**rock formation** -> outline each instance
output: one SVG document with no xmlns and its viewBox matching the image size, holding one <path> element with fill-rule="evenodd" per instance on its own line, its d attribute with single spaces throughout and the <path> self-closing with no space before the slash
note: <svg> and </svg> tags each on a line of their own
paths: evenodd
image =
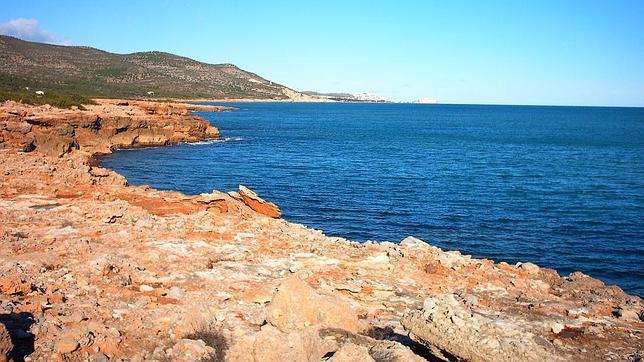
<svg viewBox="0 0 644 362">
<path fill-rule="evenodd" d="M 278 207 L 274 204 L 266 201 L 258 196 L 255 192 L 242 185 L 239 185 L 239 190 L 238 194 L 240 195 L 242 201 L 252 209 L 260 213 L 270 217 L 277 218 L 281 217 L 281 212 Z"/>
<path fill-rule="evenodd" d="M 122 176 L 97 166 L 90 155 L 115 149 L 205 139 L 218 134 L 205 121 L 184 112 L 189 106 L 110 100 L 88 107 L 87 111 L 69 111 L 7 103 L 0 105 L 0 321 L 12 338 L 0 327 L 0 359 L 10 350 L 14 360 L 28 355 L 31 361 L 82 360 L 106 361 L 110 360 L 153 361 L 206 359 L 240 361 L 374 360 L 379 361 L 468 360 L 638 360 L 644 350 L 642 300 L 581 273 L 561 276 L 555 271 L 527 263 L 512 265 L 441 250 L 413 237 L 398 243 L 360 243 L 326 236 L 321 232 L 280 219 L 274 212 L 266 218 L 247 198 L 264 205 L 252 191 L 241 188 L 239 194 L 219 192 L 190 196 L 175 192 L 128 186 Z"/>
<path fill-rule="evenodd" d="M 0 148 L 17 148 L 27 152 L 36 150 L 49 156 L 60 157 L 76 149 L 92 154 L 108 153 L 118 148 L 126 148 L 164 145 L 181 142 L 190 142 L 219 137 L 219 131 L 203 119 L 189 115 L 189 110 L 220 111 L 231 108 L 218 106 L 205 106 L 175 103 L 157 103 L 141 101 L 97 100 L 98 105 L 88 105 L 86 111 L 57 109 L 48 106 L 32 107 L 13 102 L 5 102 L 0 111 Z"/>
<path fill-rule="evenodd" d="M 442 356 L 445 360 L 449 360 L 449 356 L 458 356 L 462 359 L 472 361 L 551 361 L 563 360 L 555 352 L 553 347 L 540 335 L 536 335 L 530 332 L 530 321 L 520 318 L 506 318 L 493 314 L 488 314 L 485 309 L 478 310 L 466 305 L 477 301 L 471 296 L 469 301 L 452 294 L 445 294 L 426 299 L 422 310 L 411 311 L 403 318 L 402 323 L 406 330 L 410 332 L 410 337 L 431 349 L 436 356 Z"/>
</svg>

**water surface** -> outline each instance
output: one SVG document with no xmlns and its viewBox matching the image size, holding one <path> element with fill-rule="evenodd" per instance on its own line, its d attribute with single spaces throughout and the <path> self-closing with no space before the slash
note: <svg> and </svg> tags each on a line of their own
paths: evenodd
<svg viewBox="0 0 644 362">
<path fill-rule="evenodd" d="M 103 159 L 104 165 L 126 176 L 130 184 L 148 184 L 159 189 L 171 189 L 193 194 L 218 190 L 235 190 L 241 182 L 280 206 L 286 219 L 354 240 L 388 240 L 396 242 L 411 234 L 440 247 L 507 262 L 529 261 L 557 269 L 563 275 L 577 269 L 636 294 L 644 295 L 644 149 L 644 108 L 629 108 L 379 104 L 320 104 L 240 103 L 238 112 L 198 113 L 220 128 L 226 141 L 118 152 Z"/>
</svg>

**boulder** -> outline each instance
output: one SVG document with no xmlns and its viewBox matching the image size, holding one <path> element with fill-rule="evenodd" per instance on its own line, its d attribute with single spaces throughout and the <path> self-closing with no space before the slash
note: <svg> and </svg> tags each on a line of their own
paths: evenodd
<svg viewBox="0 0 644 362">
<path fill-rule="evenodd" d="M 450 355 L 457 360 L 480 361 L 558 361 L 563 360 L 562 355 L 557 355 L 553 346 L 549 345 L 525 328 L 529 325 L 528 321 L 488 317 L 486 311 L 474 310 L 469 307 L 454 294 L 442 294 L 426 300 L 422 310 L 411 311 L 403 317 L 402 324 L 409 333 L 410 338 L 427 347 L 435 355 L 447 359 Z"/>
<path fill-rule="evenodd" d="M 531 275 L 538 275 L 540 270 L 540 268 L 535 264 L 527 262 L 528 263 L 518 263 L 518 268 L 519 268 L 525 271 Z"/>
<path fill-rule="evenodd" d="M 324 342 L 319 336 L 318 332 L 312 327 L 302 330 L 289 333 L 284 333 L 270 325 L 264 325 L 261 329 L 255 336 L 255 340 L 253 346 L 253 356 L 255 361 L 264 361 L 269 362 L 276 361 L 320 361 L 324 355 L 333 350 L 332 346 Z"/>
<path fill-rule="evenodd" d="M 11 340 L 10 335 L 4 324 L 0 323 L 0 362 L 4 362 L 8 361 L 8 354 L 13 350 L 13 345 Z"/>
<path fill-rule="evenodd" d="M 268 306 L 267 319 L 272 325 L 284 332 L 289 332 L 303 329 L 309 326 L 313 326 L 344 329 L 355 333 L 361 329 L 357 316 L 349 302 L 339 297 L 331 295 L 322 295 L 317 292 L 305 282 L 296 277 L 289 277 L 279 286 L 277 292 Z"/>
<path fill-rule="evenodd" d="M 416 238 L 412 236 L 408 236 L 400 242 L 401 246 L 415 249 L 416 248 L 425 248 L 429 245 L 426 242 L 420 239 Z"/>
<path fill-rule="evenodd" d="M 260 197 L 253 191 L 243 185 L 239 185 L 239 194 L 241 197 L 243 202 L 255 211 L 265 215 L 273 218 L 277 218 L 281 217 L 281 212 L 279 208 L 274 204 L 264 200 Z"/>
</svg>

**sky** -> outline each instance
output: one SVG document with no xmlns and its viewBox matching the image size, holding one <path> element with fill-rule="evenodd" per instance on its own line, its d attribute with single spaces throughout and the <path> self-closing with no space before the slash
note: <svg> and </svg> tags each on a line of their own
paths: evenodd
<svg viewBox="0 0 644 362">
<path fill-rule="evenodd" d="M 144 1 L 63 1 L 0 0 L 0 32 L 30 40 L 69 45 L 84 45 L 119 53 L 153 50 L 166 51 L 209 63 L 230 63 L 295 89 L 328 92 L 366 92 L 397 101 L 409 101 L 424 97 L 433 98 L 442 103 L 586 105 L 644 106 L 644 0 L 613 0 L 465 1 L 454 0 L 384 1 L 178 1 L 166 0 Z"/>
</svg>

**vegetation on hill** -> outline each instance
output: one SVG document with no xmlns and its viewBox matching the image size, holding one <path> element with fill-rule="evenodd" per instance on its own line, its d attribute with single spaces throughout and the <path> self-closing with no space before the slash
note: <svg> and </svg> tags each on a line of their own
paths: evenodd
<svg viewBox="0 0 644 362">
<path fill-rule="evenodd" d="M 252 73 L 242 70 L 231 64 L 207 64 L 184 57 L 162 52 L 143 52 L 128 54 L 115 54 L 88 47 L 62 46 L 30 42 L 7 36 L 0 36 L 0 90 L 15 92 L 19 90 L 43 90 L 45 94 L 74 95 L 82 95 L 86 97 L 109 97 L 142 98 L 150 96 L 165 98 L 221 98 L 286 99 L 286 87 L 271 82 Z"/>
<path fill-rule="evenodd" d="M 83 104 L 94 104 L 94 101 L 86 96 L 80 95 L 76 93 L 52 93 L 48 91 L 41 95 L 35 93 L 37 88 L 23 87 L 22 84 L 30 84 L 27 80 L 17 77 L 11 77 L 4 75 L 0 75 L 0 102 L 10 100 L 28 104 L 39 105 L 48 104 L 58 108 L 68 108 L 75 106 L 80 109 L 84 109 Z"/>
</svg>

